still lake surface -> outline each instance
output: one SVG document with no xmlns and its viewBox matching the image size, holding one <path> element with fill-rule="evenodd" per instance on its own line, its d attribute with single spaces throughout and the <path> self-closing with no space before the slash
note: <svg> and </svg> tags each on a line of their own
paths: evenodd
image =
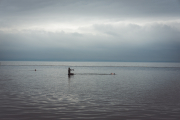
<svg viewBox="0 0 180 120">
<path fill-rule="evenodd" d="M 154 120 L 180 120 L 180 63 L 158 63 L 126 62 L 43 62 L 1 61 L 0 68 L 0 120 L 30 120 L 69 119 L 82 119 L 113 120 L 111 119 L 124 120 L 128 119 L 131 120 Z M 68 76 L 68 67 L 74 69 L 75 76 Z M 116 75 L 110 75 L 110 73 L 116 73 Z"/>
</svg>

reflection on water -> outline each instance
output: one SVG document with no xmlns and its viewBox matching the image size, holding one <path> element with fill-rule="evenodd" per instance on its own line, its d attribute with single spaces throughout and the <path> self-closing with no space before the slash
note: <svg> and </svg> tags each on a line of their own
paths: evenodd
<svg viewBox="0 0 180 120">
<path fill-rule="evenodd" d="M 87 67 L 76 66 L 74 67 L 76 75 L 68 76 L 67 73 L 67 66 L 63 66 L 55 65 L 51 66 L 47 65 L 36 66 L 20 66 L 16 65 L 10 66 L 8 65 L 4 66 L 0 66 L 0 118 L 3 120 L 7 119 L 12 120 L 16 119 L 20 120 L 31 119 L 96 119 L 143 119 L 180 119 L 180 105 L 180 80 L 179 82 L 180 74 L 180 67 L 174 67 L 140 67 L 133 65 L 132 67 L 114 66 L 109 67 L 109 65 L 89 67 L 92 63 L 86 63 Z M 110 75 L 110 73 L 116 73 L 116 75 Z M 139 62 L 138 66 L 142 66 Z M 77 63 L 71 63 L 75 65 Z M 108 63 L 113 64 L 115 63 Z"/>
</svg>

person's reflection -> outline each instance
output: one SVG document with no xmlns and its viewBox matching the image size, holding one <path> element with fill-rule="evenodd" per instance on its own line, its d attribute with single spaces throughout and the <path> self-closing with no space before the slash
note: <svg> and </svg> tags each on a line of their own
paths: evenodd
<svg viewBox="0 0 180 120">
<path fill-rule="evenodd" d="M 72 77 L 73 79 L 73 76 L 72 75 L 68 75 L 68 80 L 69 82 Z"/>
<path fill-rule="evenodd" d="M 68 75 L 68 87 L 70 92 L 70 85 L 71 79 L 75 76 L 70 75 Z"/>
<path fill-rule="evenodd" d="M 71 75 L 68 75 L 68 87 L 70 84 Z"/>
</svg>

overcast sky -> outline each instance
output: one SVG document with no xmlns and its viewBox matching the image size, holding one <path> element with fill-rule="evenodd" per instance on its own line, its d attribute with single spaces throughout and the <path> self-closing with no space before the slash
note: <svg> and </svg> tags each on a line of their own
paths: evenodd
<svg viewBox="0 0 180 120">
<path fill-rule="evenodd" d="M 180 62 L 180 0 L 0 0 L 0 60 L 45 60 L 62 61 L 66 60 L 75 61 L 150 61 Z"/>
</svg>

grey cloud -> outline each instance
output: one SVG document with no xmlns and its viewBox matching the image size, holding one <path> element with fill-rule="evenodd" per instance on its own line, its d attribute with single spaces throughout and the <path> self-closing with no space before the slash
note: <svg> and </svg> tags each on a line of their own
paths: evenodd
<svg viewBox="0 0 180 120">
<path fill-rule="evenodd" d="M 161 1 L 153 0 L 149 1 L 139 0 L 110 0 L 112 1 L 106 0 L 93 0 L 89 1 L 79 0 L 73 1 L 75 0 L 50 0 L 52 1 L 46 0 L 30 0 L 32 1 L 26 0 L 15 0 L 17 1 L 10 0 L 6 0 L 1 2 L 3 8 L 0 8 L 8 12 L 15 12 L 26 13 L 30 11 L 35 12 L 35 9 L 36 11 L 41 13 L 42 11 L 47 12 L 53 14 L 53 13 L 58 14 L 56 13 L 67 14 L 73 14 L 92 15 L 90 14 L 96 15 L 94 14 L 103 15 L 109 15 L 114 14 L 119 16 L 124 15 L 128 15 L 128 13 L 132 15 L 135 14 L 146 14 L 144 15 L 159 14 L 161 15 L 166 14 L 178 14 L 179 16 L 179 11 L 180 9 L 177 0 L 165 0 Z"/>
<path fill-rule="evenodd" d="M 96 30 L 96 31 L 100 33 L 107 34 L 108 36 L 112 36 L 119 40 L 120 42 L 125 41 L 127 41 L 127 43 L 139 44 L 149 43 L 153 43 L 157 41 L 157 42 L 162 41 L 160 42 L 175 41 L 179 41 L 180 35 L 180 30 L 175 26 L 173 26 L 166 24 L 159 23 L 161 24 L 154 23 L 156 24 L 147 24 L 143 26 L 140 26 L 136 24 L 132 24 L 126 25 L 125 26 L 120 24 L 121 25 L 106 25 L 100 24 L 102 25 L 96 25 L 92 27 Z M 178 25 L 177 23 L 176 25 Z"/>
<path fill-rule="evenodd" d="M 11 60 L 9 59 L 18 60 L 102 60 L 125 61 L 180 61 L 180 54 L 179 56 L 180 49 L 180 40 L 179 42 L 180 35 L 180 31 L 174 27 L 168 26 L 170 25 L 157 24 L 142 26 L 131 24 L 126 26 L 120 27 L 122 26 L 105 25 L 101 24 L 92 26 L 96 33 L 104 33 L 102 34 L 95 34 L 97 35 L 82 33 L 77 33 L 55 32 L 57 33 L 42 31 L 27 31 L 16 33 L 0 33 L 1 38 L 0 43 L 0 60 Z M 106 33 L 108 32 L 113 34 Z"/>
<path fill-rule="evenodd" d="M 0 4 L 0 10 L 1 22 L 6 21 L 10 23 L 8 24 L 17 23 L 32 23 L 37 22 L 42 23 L 42 19 L 44 22 L 61 21 L 71 21 L 81 19 L 96 19 L 103 18 L 123 20 L 132 19 L 139 18 L 137 19 L 147 18 L 149 19 L 163 17 L 167 19 L 171 17 L 180 17 L 180 5 L 179 5 L 177 0 L 162 0 L 164 1 L 158 0 L 151 0 L 147 1 L 141 0 L 110 0 L 112 1 L 106 0 L 67 0 L 30 0 L 2 0 Z"/>
<path fill-rule="evenodd" d="M 177 0 L 120 0 L 45 0 L 0 0 L 0 60 L 102 60 L 125 61 L 180 61 L 180 23 L 178 22 L 180 15 L 180 5 Z M 47 24 L 53 24 L 61 29 L 56 31 L 46 30 Z M 153 20 L 153 22 L 141 25 L 135 23 L 137 22 L 141 23 L 144 19 L 147 22 Z M 70 25 L 70 31 L 65 30 L 66 25 Z M 172 20 L 172 22 L 157 22 L 167 20 Z M 127 21 L 127 23 L 117 23 L 120 22 Z M 90 24 L 88 24 L 89 21 L 94 21 Z M 65 26 L 58 25 L 58 22 Z M 78 28 L 73 29 L 73 25 Z M 84 26 L 80 27 L 82 23 Z M 131 23 L 132 20 L 136 21 Z"/>
</svg>

